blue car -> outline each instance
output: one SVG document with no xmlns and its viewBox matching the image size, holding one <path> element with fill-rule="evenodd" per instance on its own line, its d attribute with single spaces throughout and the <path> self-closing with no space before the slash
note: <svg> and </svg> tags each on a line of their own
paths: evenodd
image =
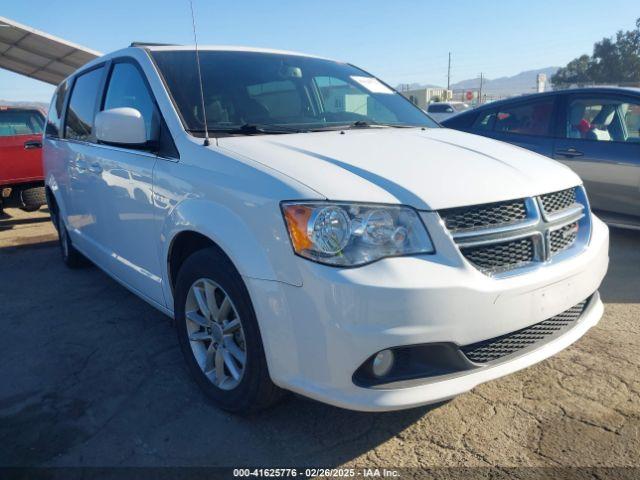
<svg viewBox="0 0 640 480">
<path fill-rule="evenodd" d="M 596 87 L 564 90 L 530 95 L 494 102 L 457 115 L 442 122 L 445 127 L 482 135 L 517 145 L 555 159 L 570 167 L 582 178 L 589 195 L 592 209 L 598 212 L 603 219 L 613 226 L 640 229 L 640 89 Z"/>
</svg>

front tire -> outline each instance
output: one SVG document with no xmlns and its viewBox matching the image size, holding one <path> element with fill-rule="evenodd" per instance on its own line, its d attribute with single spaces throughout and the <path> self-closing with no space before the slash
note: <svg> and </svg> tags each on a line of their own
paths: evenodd
<svg viewBox="0 0 640 480">
<path fill-rule="evenodd" d="M 228 259 L 214 248 L 206 248 L 191 255 L 182 265 L 176 281 L 174 310 L 179 344 L 188 368 L 198 385 L 219 408 L 233 413 L 249 413 L 261 410 L 274 404 L 282 397 L 283 391 L 273 384 L 269 375 L 258 324 L 248 292 L 240 275 Z"/>
</svg>

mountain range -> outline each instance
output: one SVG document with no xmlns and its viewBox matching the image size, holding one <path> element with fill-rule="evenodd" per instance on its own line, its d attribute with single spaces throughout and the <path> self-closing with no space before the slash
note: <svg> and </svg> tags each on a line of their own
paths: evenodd
<svg viewBox="0 0 640 480">
<path fill-rule="evenodd" d="M 559 67 L 546 67 L 544 68 L 524 71 L 512 76 L 506 76 L 493 79 L 484 78 L 483 83 L 483 92 L 488 95 L 497 95 L 504 96 L 517 95 L 535 92 L 537 75 L 541 73 L 547 76 L 547 85 L 549 85 L 551 76 L 556 73 Z M 479 86 L 480 82 L 479 78 L 472 78 L 453 83 L 450 87 L 453 91 L 460 90 L 477 90 Z M 413 83 L 409 85 L 409 89 L 428 88 L 443 88 L 443 86 L 428 84 Z"/>
</svg>

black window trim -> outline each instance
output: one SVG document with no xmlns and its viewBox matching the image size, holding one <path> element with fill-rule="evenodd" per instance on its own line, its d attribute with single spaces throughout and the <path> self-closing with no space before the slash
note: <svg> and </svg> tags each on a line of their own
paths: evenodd
<svg viewBox="0 0 640 480">
<path fill-rule="evenodd" d="M 629 102 L 640 104 L 640 95 L 636 96 L 627 92 L 600 92 L 596 91 L 592 92 L 569 92 L 564 92 L 562 101 L 560 104 L 560 113 L 558 116 L 558 126 L 557 131 L 559 139 L 569 141 L 593 143 L 611 143 L 621 145 L 635 145 L 640 146 L 640 142 L 627 142 L 615 140 L 605 141 L 595 139 L 581 138 L 571 138 L 567 137 L 566 126 L 568 109 L 571 101 L 578 99 L 603 99 L 612 98 L 625 99 Z"/>
</svg>

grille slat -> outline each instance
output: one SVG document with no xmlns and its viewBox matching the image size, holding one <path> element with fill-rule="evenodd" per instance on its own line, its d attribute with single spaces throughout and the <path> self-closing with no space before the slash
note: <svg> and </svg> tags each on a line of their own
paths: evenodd
<svg viewBox="0 0 640 480">
<path fill-rule="evenodd" d="M 588 303 L 588 299 L 549 319 L 517 331 L 501 336 L 461 347 L 462 351 L 469 360 L 476 363 L 485 363 L 500 359 L 508 355 L 514 354 L 547 339 L 572 325 L 580 318 Z"/>
<path fill-rule="evenodd" d="M 534 260 L 534 247 L 532 238 L 526 238 L 518 240 L 492 244 L 485 246 L 463 248 L 462 252 L 465 257 L 478 268 L 485 273 L 490 274 L 519 267 L 531 262 Z"/>
<path fill-rule="evenodd" d="M 548 214 L 552 214 L 566 209 L 576 204 L 577 203 L 576 196 L 576 188 L 573 188 L 548 194 L 542 195 L 540 197 L 544 211 Z"/>
<path fill-rule="evenodd" d="M 449 230 L 453 233 L 468 230 L 507 225 L 522 221 L 526 219 L 526 210 L 524 200 L 517 200 L 513 201 L 467 207 L 455 208 L 440 211 L 440 214 Z"/>
</svg>

